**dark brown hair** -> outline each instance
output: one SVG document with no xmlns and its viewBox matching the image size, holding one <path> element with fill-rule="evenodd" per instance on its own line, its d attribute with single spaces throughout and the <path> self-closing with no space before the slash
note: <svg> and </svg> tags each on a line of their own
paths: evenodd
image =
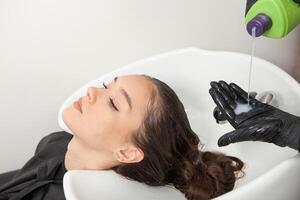
<svg viewBox="0 0 300 200">
<path fill-rule="evenodd" d="M 174 91 L 166 84 L 158 79 L 143 75 L 151 81 L 154 85 L 150 102 L 143 123 L 133 135 L 132 142 L 144 152 L 144 159 L 138 163 L 122 164 L 113 168 L 114 171 L 128 178 L 153 186 L 157 186 L 172 185 L 183 193 L 190 200 L 204 200 L 213 198 L 232 190 L 244 165 L 240 159 L 222 154 L 217 152 L 205 152 L 200 150 L 201 144 L 198 137 L 191 128 L 188 118 L 183 105 Z"/>
</svg>

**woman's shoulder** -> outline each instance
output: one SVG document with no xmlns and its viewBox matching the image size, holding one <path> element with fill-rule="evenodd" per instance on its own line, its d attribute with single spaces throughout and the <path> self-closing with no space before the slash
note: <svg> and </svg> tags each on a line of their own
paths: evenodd
<svg viewBox="0 0 300 200">
<path fill-rule="evenodd" d="M 45 148 L 54 147 L 54 148 L 58 146 L 66 146 L 69 142 L 72 139 L 73 135 L 64 131 L 57 131 L 59 132 L 54 132 L 50 134 L 47 135 L 40 140 L 37 146 L 35 153 L 36 154 L 40 151 Z"/>
</svg>

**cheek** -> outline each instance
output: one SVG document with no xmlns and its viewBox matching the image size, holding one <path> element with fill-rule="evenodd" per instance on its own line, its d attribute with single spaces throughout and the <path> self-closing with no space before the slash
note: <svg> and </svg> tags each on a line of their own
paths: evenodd
<svg viewBox="0 0 300 200">
<path fill-rule="evenodd" d="M 89 132 L 91 134 L 102 134 L 100 133 L 107 131 L 105 130 L 109 130 L 115 120 L 115 116 L 109 112 L 105 110 L 92 110 L 92 111 L 87 113 L 87 114 L 82 116 L 81 121 L 81 125 L 85 132 Z"/>
<path fill-rule="evenodd" d="M 115 135 L 116 130 L 119 126 L 119 120 L 118 116 L 115 115 L 108 111 L 102 111 L 102 112 L 94 110 L 95 111 L 88 112 L 87 115 L 83 115 L 78 126 L 78 132 L 77 130 L 76 134 L 78 137 L 92 148 L 96 150 L 98 150 L 106 148 L 110 146 L 116 140 Z"/>
<path fill-rule="evenodd" d="M 80 140 L 82 144 L 89 148 L 97 151 L 102 150 L 111 150 L 121 144 L 128 140 L 128 133 L 131 128 L 130 125 L 131 124 L 128 120 L 128 116 L 124 116 L 119 113 L 115 113 L 107 108 L 101 105 L 97 105 L 89 108 L 84 114 L 78 114 L 77 110 L 71 109 L 73 108 L 68 109 L 63 112 L 63 117 L 66 124 Z"/>
</svg>

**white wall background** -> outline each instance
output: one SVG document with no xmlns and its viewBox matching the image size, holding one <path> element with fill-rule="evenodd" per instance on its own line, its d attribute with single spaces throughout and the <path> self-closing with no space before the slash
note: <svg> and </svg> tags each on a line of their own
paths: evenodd
<svg viewBox="0 0 300 200">
<path fill-rule="evenodd" d="M 251 53 L 251 39 L 247 33 L 243 22 L 246 1 L 236 0 L 227 1 L 213 0 L 0 0 L 0 132 L 0 173 L 22 167 L 32 155 L 40 139 L 47 134 L 60 130 L 57 123 L 57 112 L 63 101 L 83 84 L 107 72 L 139 59 L 171 50 L 191 46 L 196 46 L 204 49 L 234 51 L 246 53 Z M 300 26 L 281 40 L 262 38 L 256 40 L 256 56 L 261 57 L 276 64 L 300 81 Z"/>
</svg>

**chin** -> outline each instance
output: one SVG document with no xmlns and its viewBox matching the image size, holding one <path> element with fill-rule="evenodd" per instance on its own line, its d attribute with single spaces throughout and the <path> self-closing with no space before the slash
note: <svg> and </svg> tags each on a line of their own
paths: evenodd
<svg viewBox="0 0 300 200">
<path fill-rule="evenodd" d="M 81 117 L 79 112 L 75 109 L 73 107 L 69 107 L 65 109 L 62 113 L 62 119 L 66 125 L 67 125 L 69 129 L 73 131 L 73 125 L 77 123 L 77 124 L 81 124 L 78 122 L 80 117 Z"/>
</svg>

